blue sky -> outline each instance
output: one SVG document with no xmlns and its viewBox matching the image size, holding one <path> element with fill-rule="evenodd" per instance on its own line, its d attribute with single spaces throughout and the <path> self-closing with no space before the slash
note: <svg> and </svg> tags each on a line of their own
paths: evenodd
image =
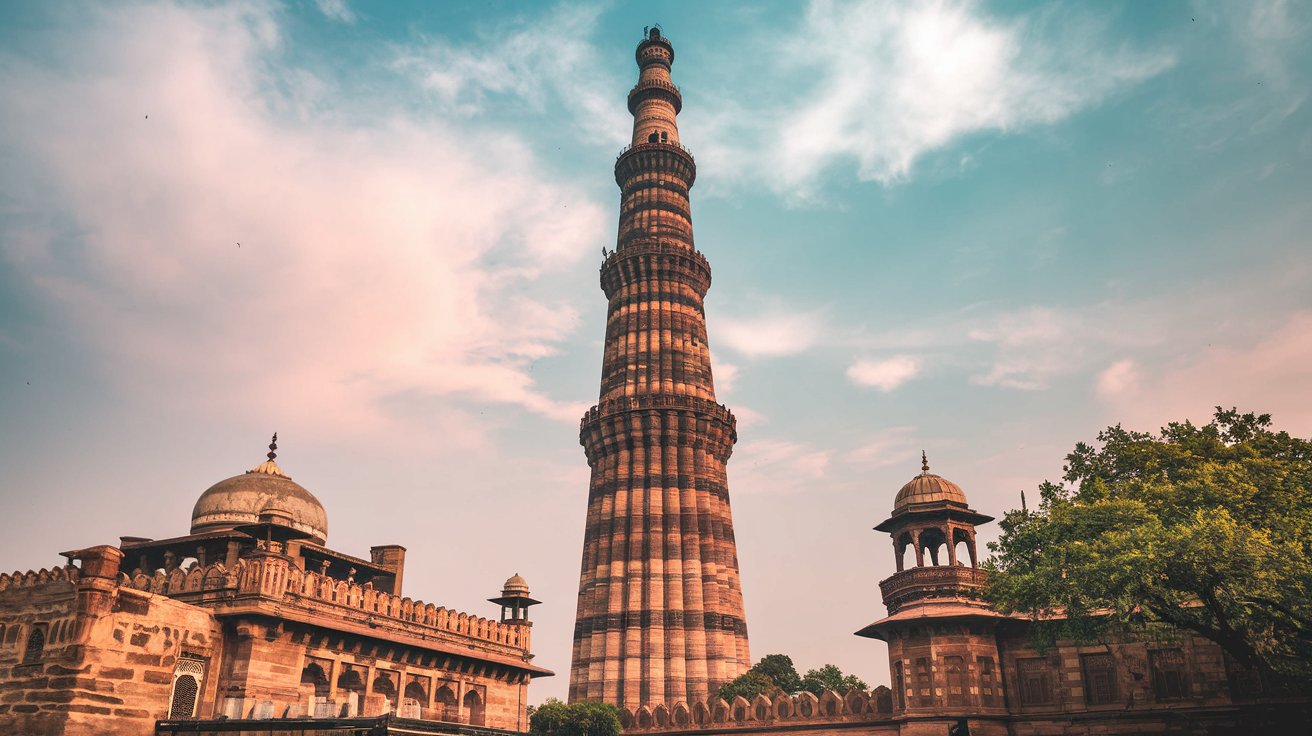
<svg viewBox="0 0 1312 736">
<path fill-rule="evenodd" d="M 976 509 L 998 516 L 1043 479 L 1059 477 L 1064 453 L 1112 422 L 1147 430 L 1181 418 L 1206 419 L 1214 404 L 1271 412 L 1278 427 L 1312 436 L 1311 141 L 1311 7 L 1293 2 L 1036 4 L 1013 2 L 692 3 L 632 4 L 252 2 L 232 3 L 11 3 L 0 39 L 0 464 L 0 558 L 7 569 L 51 566 L 59 551 L 135 536 L 184 534 L 193 500 L 212 483 L 255 466 L 276 429 L 282 467 L 326 504 L 331 546 L 356 555 L 385 542 L 408 546 L 410 595 L 487 616 L 502 579 L 521 572 L 538 598 L 537 662 L 561 674 L 533 685 L 532 700 L 565 693 L 588 473 L 576 421 L 597 394 L 606 304 L 596 280 L 601 247 L 613 247 L 618 200 L 611 163 L 631 131 L 624 99 L 637 74 L 631 54 L 644 26 L 659 21 L 677 49 L 673 75 L 685 95 L 679 131 L 700 165 L 692 202 L 698 243 L 715 271 L 706 307 L 719 396 L 739 416 L 739 441 L 729 469 L 753 657 L 789 652 L 803 669 L 833 662 L 873 683 L 888 682 L 884 647 L 849 634 L 882 614 L 876 582 L 893 571 L 889 541 L 873 531 L 926 449 L 934 470 L 962 484 Z"/>
</svg>

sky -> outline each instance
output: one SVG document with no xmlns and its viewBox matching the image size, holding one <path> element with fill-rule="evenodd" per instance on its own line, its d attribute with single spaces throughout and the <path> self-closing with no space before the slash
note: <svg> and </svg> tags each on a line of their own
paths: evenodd
<svg viewBox="0 0 1312 736">
<path fill-rule="evenodd" d="M 1276 428 L 1312 437 L 1312 111 L 1312 4 L 1288 2 L 989 2 L 633 3 L 137 2 L 6 2 L 0 40 L 0 568 L 27 570 L 61 563 L 58 552 L 135 537 L 184 535 L 195 499 L 212 484 L 256 466 L 277 430 L 280 466 L 326 505 L 330 547 L 361 556 L 380 543 L 406 546 L 409 596 L 489 617 L 504 579 L 522 573 L 535 595 L 534 662 L 559 673 L 531 685 L 531 701 L 565 695 L 588 483 L 577 420 L 598 395 L 606 303 L 597 281 L 602 248 L 613 248 L 619 206 L 612 161 L 631 133 L 625 98 L 637 75 L 632 53 L 646 25 L 660 23 L 677 51 L 672 75 L 684 93 L 679 136 L 699 162 L 692 200 L 697 242 L 715 272 L 706 308 L 718 396 L 740 420 L 729 477 L 752 654 L 789 653 L 802 671 L 831 662 L 873 684 L 888 683 L 886 648 L 851 633 L 884 615 L 876 584 L 894 570 L 890 539 L 874 530 L 926 450 L 932 470 L 961 485 L 976 510 L 999 517 L 1045 479 L 1058 480 L 1066 453 L 1113 423 L 1148 431 L 1183 418 L 1206 422 L 1214 405 L 1271 413 Z"/>
</svg>

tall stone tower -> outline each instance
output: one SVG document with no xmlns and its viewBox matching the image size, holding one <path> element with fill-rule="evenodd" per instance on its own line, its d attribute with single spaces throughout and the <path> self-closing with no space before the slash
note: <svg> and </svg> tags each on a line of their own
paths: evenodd
<svg viewBox="0 0 1312 736">
<path fill-rule="evenodd" d="M 617 249 L 603 261 L 600 281 L 609 303 L 599 402 L 582 418 L 580 433 L 591 474 L 569 693 L 570 701 L 597 700 L 624 706 L 704 700 L 711 690 L 745 672 L 750 660 L 725 467 L 737 437 L 732 413 L 715 399 L 703 304 L 711 279 L 709 264 L 694 246 L 688 195 L 697 173 L 693 157 L 679 142 L 676 116 L 681 110 L 681 93 L 671 82 L 672 44 L 655 28 L 636 47 L 639 80 L 627 97 L 634 121 L 632 142 L 615 163 L 615 178 L 622 192 Z"/>
</svg>

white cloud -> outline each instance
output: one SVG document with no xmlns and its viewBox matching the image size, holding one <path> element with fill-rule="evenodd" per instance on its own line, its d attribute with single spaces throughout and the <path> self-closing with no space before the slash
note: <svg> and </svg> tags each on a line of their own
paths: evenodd
<svg viewBox="0 0 1312 736">
<path fill-rule="evenodd" d="M 921 366 L 919 359 L 911 356 L 900 355 L 881 361 L 858 360 L 849 367 L 846 372 L 848 379 L 859 386 L 876 388 L 885 393 L 890 392 L 920 374 Z"/>
<path fill-rule="evenodd" d="M 735 405 L 730 408 L 736 420 L 737 429 L 740 433 L 746 429 L 758 427 L 769 422 L 768 417 L 756 410 L 746 406 L 740 405 Z"/>
<path fill-rule="evenodd" d="M 1052 377 L 1073 371 L 1081 365 L 1085 342 L 1091 338 L 1084 322 L 1073 313 L 1040 307 L 991 316 L 986 325 L 972 327 L 966 332 L 970 340 L 995 345 L 995 353 L 986 372 L 973 375 L 970 380 L 977 385 L 994 386 L 1024 390 L 1046 389 Z"/>
<path fill-rule="evenodd" d="M 878 468 L 899 465 L 905 465 L 909 468 L 913 467 L 912 460 L 918 460 L 920 451 L 913 444 L 913 435 L 917 428 L 910 426 L 895 426 L 883 430 L 868 439 L 860 446 L 845 453 L 842 460 L 869 468 Z"/>
<path fill-rule="evenodd" d="M 990 16 L 980 2 L 950 0 L 910 3 L 870 0 L 843 3 L 814 0 L 801 26 L 772 42 L 778 49 L 782 73 L 800 80 L 788 92 L 766 92 L 755 110 L 735 111 L 735 118 L 756 123 L 749 132 L 718 114 L 707 114 L 709 131 L 720 137 L 709 146 L 716 160 L 752 164 L 746 150 L 763 159 L 746 175 L 767 177 L 778 190 L 798 199 L 815 198 L 818 179 L 829 169 L 854 164 L 858 178 L 888 185 L 907 179 L 920 158 L 975 132 L 1009 132 L 1060 121 L 1170 67 L 1174 60 L 1165 53 L 1138 52 L 1108 40 L 1101 25 L 1072 13 L 1070 9 L 1010 18 Z"/>
<path fill-rule="evenodd" d="M 349 6 L 346 0 L 315 0 L 317 6 L 320 12 L 330 19 L 339 22 L 350 24 L 354 23 L 357 19 L 354 13 Z"/>
<path fill-rule="evenodd" d="M 1136 390 L 1140 379 L 1138 366 L 1133 359 L 1121 359 L 1112 364 L 1098 375 L 1096 389 L 1099 396 L 1105 398 L 1114 398 L 1128 391 Z"/>
<path fill-rule="evenodd" d="M 46 62 L 13 57 L 0 59 L 0 87 L 6 99 L 24 101 L 0 110 L 3 153 L 9 162 L 0 183 L 9 211 L 0 257 L 58 308 L 68 324 L 123 384 L 147 392 L 151 401 L 185 401 L 219 415 L 242 414 L 256 407 L 317 426 L 366 429 L 389 420 L 386 405 L 435 397 L 513 404 L 572 423 L 580 409 L 545 396 L 530 378 L 530 361 L 553 353 L 574 328 L 578 316 L 562 301 L 530 290 L 545 271 L 570 265 L 604 239 L 605 211 L 575 190 L 549 181 L 537 170 L 531 150 L 514 139 L 386 113 L 371 127 L 345 128 L 328 117 L 283 121 L 272 113 L 284 101 L 271 93 L 265 57 L 278 43 L 277 13 L 261 5 L 176 7 L 151 4 L 88 13 L 81 29 L 53 39 Z"/>
<path fill-rule="evenodd" d="M 717 394 L 728 393 L 732 391 L 740 374 L 740 368 L 733 364 L 723 362 L 712 354 L 712 372 Z"/>
<path fill-rule="evenodd" d="M 820 340 L 821 324 L 818 315 L 777 310 L 748 317 L 720 316 L 714 324 L 714 337 L 733 350 L 749 358 L 786 356 L 803 352 L 815 345 Z"/>
<path fill-rule="evenodd" d="M 730 465 L 730 482 L 735 494 L 791 493 L 815 490 L 818 483 L 824 479 L 834 454 L 833 450 L 817 448 L 807 443 L 784 440 L 765 439 L 740 444 L 735 450 Z"/>
<path fill-rule="evenodd" d="M 614 95 L 623 82 L 612 82 L 613 65 L 606 64 L 588 39 L 594 31 L 602 8 L 598 6 L 560 4 L 541 17 L 519 18 L 465 44 L 436 39 L 425 47 L 401 49 L 395 64 L 415 77 L 449 109 L 463 115 L 475 115 L 485 111 L 489 98 L 500 95 L 514 95 L 518 103 L 542 111 L 552 104 L 572 113 L 584 140 L 605 142 L 619 147 L 628 141 L 632 120 Z"/>
</svg>

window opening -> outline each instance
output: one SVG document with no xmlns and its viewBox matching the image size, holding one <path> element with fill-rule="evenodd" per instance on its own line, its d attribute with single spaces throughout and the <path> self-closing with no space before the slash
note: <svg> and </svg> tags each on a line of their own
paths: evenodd
<svg viewBox="0 0 1312 736">
<path fill-rule="evenodd" d="M 36 625 L 30 633 L 27 640 L 23 660 L 23 664 L 31 664 L 39 662 L 42 659 L 46 642 L 46 633 L 44 627 Z"/>
<path fill-rule="evenodd" d="M 1052 674 L 1048 662 L 1041 658 L 1017 659 L 1017 665 L 1021 705 L 1050 705 L 1055 703 L 1055 699 L 1052 686 Z"/>
<path fill-rule="evenodd" d="M 1185 679 L 1185 669 L 1182 649 L 1172 649 L 1154 650 L 1149 652 L 1150 675 L 1155 697 L 1158 701 L 1177 700 L 1187 697 L 1187 689 Z"/>
<path fill-rule="evenodd" d="M 1117 688 L 1115 663 L 1111 654 L 1101 653 L 1081 655 L 1081 660 L 1084 677 L 1086 702 L 1091 705 L 1103 705 L 1117 702 Z"/>
</svg>

